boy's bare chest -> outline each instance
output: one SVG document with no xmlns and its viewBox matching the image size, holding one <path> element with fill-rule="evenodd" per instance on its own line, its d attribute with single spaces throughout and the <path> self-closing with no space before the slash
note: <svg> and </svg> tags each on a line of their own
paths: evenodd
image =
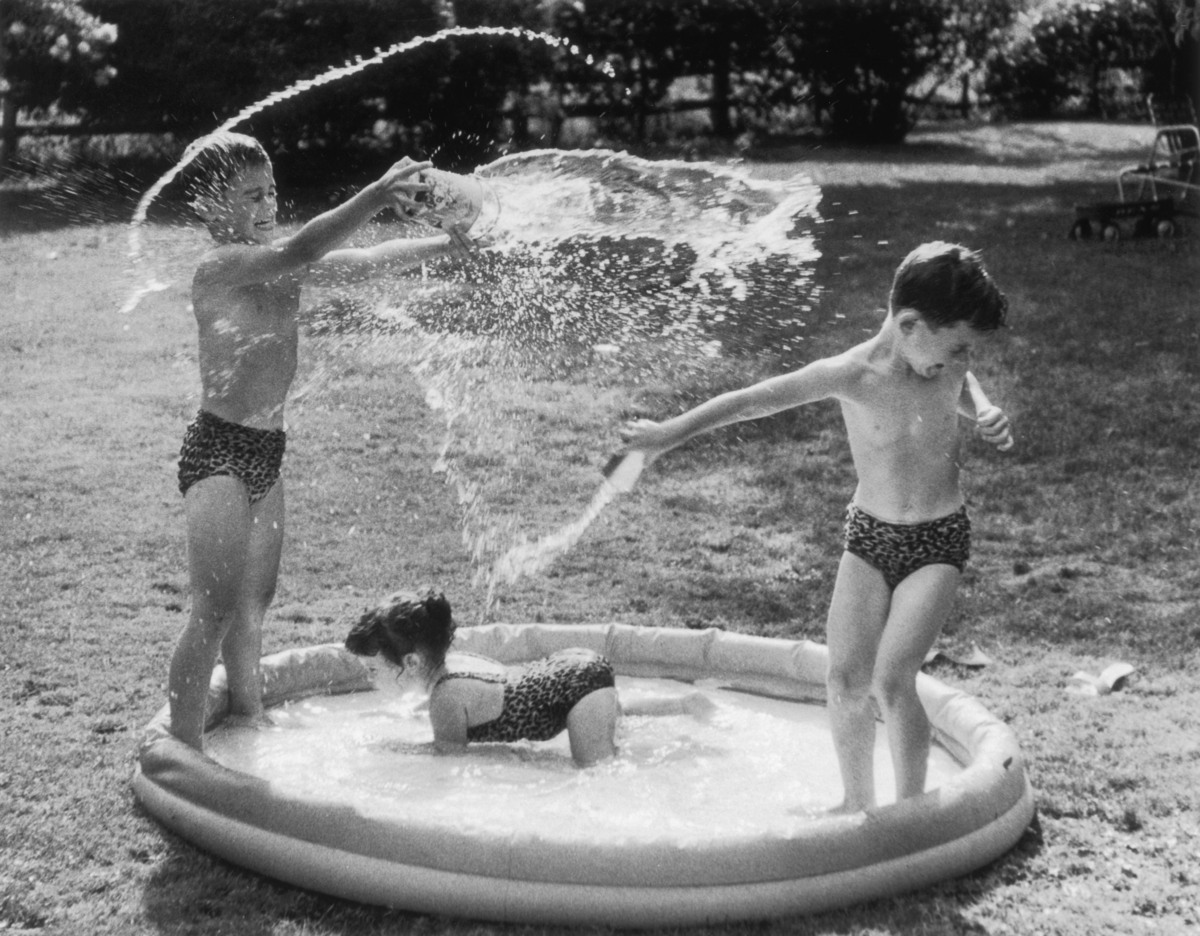
<svg viewBox="0 0 1200 936">
<path fill-rule="evenodd" d="M 271 284 L 253 284 L 196 299 L 196 314 L 202 331 L 216 342 L 240 344 L 268 340 L 291 341 L 298 331 L 299 289 L 280 289 Z"/>
<path fill-rule="evenodd" d="M 862 400 L 843 408 L 850 435 L 859 437 L 859 441 L 874 447 L 895 447 L 919 449 L 926 446 L 940 447 L 957 439 L 957 404 L 960 387 L 948 380 L 910 382 L 878 386 Z"/>
<path fill-rule="evenodd" d="M 229 299 L 230 306 L 242 313 L 243 317 L 261 317 L 270 319 L 287 318 L 294 319 L 299 310 L 300 292 L 300 284 L 288 281 L 270 283 L 256 283 L 230 290 Z"/>
</svg>

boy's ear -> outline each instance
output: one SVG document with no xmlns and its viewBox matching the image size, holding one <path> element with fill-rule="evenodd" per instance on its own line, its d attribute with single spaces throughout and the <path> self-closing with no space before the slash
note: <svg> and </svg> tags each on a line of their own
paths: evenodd
<svg viewBox="0 0 1200 936">
<path fill-rule="evenodd" d="M 403 668 L 406 673 L 419 673 L 423 665 L 422 657 L 416 651 L 410 651 L 403 656 L 402 660 L 403 664 Z"/>
<path fill-rule="evenodd" d="M 215 201 L 209 196 L 203 194 L 192 199 L 191 205 L 194 211 L 199 218 L 206 222 L 211 222 L 216 218 L 217 212 L 217 207 Z"/>
<path fill-rule="evenodd" d="M 904 334 L 911 334 L 922 320 L 921 314 L 914 309 L 908 308 L 902 308 L 895 315 L 897 325 Z"/>
</svg>

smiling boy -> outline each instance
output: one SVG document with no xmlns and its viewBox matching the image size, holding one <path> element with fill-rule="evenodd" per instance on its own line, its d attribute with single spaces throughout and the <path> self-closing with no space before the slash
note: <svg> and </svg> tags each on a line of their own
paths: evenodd
<svg viewBox="0 0 1200 936">
<path fill-rule="evenodd" d="M 971 353 L 983 335 L 1002 327 L 1008 304 L 984 269 L 977 254 L 957 245 L 935 242 L 917 247 L 896 269 L 885 320 L 876 336 L 838 355 L 813 362 L 797 370 L 715 398 L 663 423 L 636 419 L 623 430 L 627 451 L 643 451 L 648 462 L 700 433 L 820 400 L 835 399 L 840 405 L 858 481 L 846 518 L 844 546 L 827 618 L 829 714 L 845 793 L 838 811 L 853 812 L 876 806 L 872 761 L 875 731 L 872 695 L 878 700 L 886 727 L 900 799 L 923 793 L 931 738 L 930 725 L 916 692 L 916 674 L 951 611 L 960 576 L 969 555 L 970 526 L 960 482 L 959 408 L 968 403 L 982 438 L 998 448 L 1011 444 L 1007 417 L 998 409 L 979 415 L 964 387 Z"/>
<path fill-rule="evenodd" d="M 263 721 L 260 666 L 263 619 L 276 587 L 284 529 L 284 496 L 280 470 L 285 447 L 284 404 L 297 367 L 300 297 L 303 285 L 343 285 L 389 269 L 402 269 L 448 252 L 469 250 L 471 243 L 462 230 L 427 238 L 389 240 L 368 248 L 335 248 L 384 207 L 415 208 L 414 195 L 429 189 L 417 176 L 428 164 L 405 159 L 344 203 L 310 221 L 289 237 L 276 239 L 276 191 L 271 160 L 255 138 L 225 132 L 202 139 L 185 153 L 184 183 L 196 212 L 206 225 L 215 243 L 198 265 L 192 284 L 192 302 L 197 323 L 201 394 L 200 410 L 185 433 L 178 474 L 185 507 L 192 607 L 189 622 L 176 647 L 169 671 L 171 732 L 187 744 L 201 749 L 210 677 L 219 651 L 228 675 L 231 717 L 251 723 Z"/>
</svg>

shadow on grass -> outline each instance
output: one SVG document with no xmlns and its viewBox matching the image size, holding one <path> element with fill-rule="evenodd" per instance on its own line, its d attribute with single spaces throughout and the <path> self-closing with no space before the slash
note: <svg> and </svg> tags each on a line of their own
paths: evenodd
<svg viewBox="0 0 1200 936">
<path fill-rule="evenodd" d="M 0 188 L 0 236 L 11 236 L 102 224 L 120 223 L 129 220 L 135 203 L 117 193 L 82 195 L 79 190 L 52 181 L 20 187 Z"/>
<path fill-rule="evenodd" d="M 319 925 L 321 934 L 363 936 L 373 933 L 400 933 L 420 929 L 449 932 L 454 926 L 418 926 L 421 916 L 384 907 L 359 904 L 274 880 L 210 856 L 170 833 L 163 832 L 168 841 L 168 851 L 145 886 L 142 901 L 146 921 L 163 935 L 185 933 L 235 933 L 239 936 L 268 936 L 280 932 L 281 921 L 292 921 L 300 932 L 309 932 L 309 924 Z"/>
<path fill-rule="evenodd" d="M 1153 125 L 1112 125 L 1062 122 L 1026 123 L 1007 125 L 937 124 L 915 130 L 902 144 L 849 144 L 811 134 L 765 140 L 748 154 L 756 161 L 772 163 L 811 160 L 891 163 L 911 166 L 984 167 L 990 166 L 1050 170 L 1060 161 L 1101 160 L 1124 164 L 1145 158 L 1153 139 Z"/>
</svg>

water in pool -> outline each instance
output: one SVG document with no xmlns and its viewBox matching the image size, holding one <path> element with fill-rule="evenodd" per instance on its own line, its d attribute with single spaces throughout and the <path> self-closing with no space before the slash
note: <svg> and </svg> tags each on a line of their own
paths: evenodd
<svg viewBox="0 0 1200 936">
<path fill-rule="evenodd" d="M 371 817 L 449 824 L 455 828 L 499 835 L 514 833 L 551 840 L 645 842 L 723 840 L 770 832 L 781 837 L 841 802 L 841 787 L 824 705 L 790 702 L 720 688 L 716 683 L 685 684 L 670 680 L 618 677 L 618 690 L 625 699 L 641 693 L 682 694 L 699 687 L 716 705 L 711 716 L 626 717 L 619 728 L 617 759 L 583 770 L 571 761 L 565 733 L 550 742 L 471 746 L 465 754 L 435 755 L 424 697 L 401 689 L 388 675 L 381 675 L 374 691 L 334 697 L 312 697 L 272 710 L 275 726 L 264 730 L 219 727 L 206 741 L 208 755 L 223 765 L 270 781 L 283 794 L 348 805 Z M 881 804 L 895 799 L 890 760 L 881 728 L 876 739 L 876 781 Z M 930 758 L 928 788 L 940 786 L 962 768 L 936 744 Z"/>
</svg>

